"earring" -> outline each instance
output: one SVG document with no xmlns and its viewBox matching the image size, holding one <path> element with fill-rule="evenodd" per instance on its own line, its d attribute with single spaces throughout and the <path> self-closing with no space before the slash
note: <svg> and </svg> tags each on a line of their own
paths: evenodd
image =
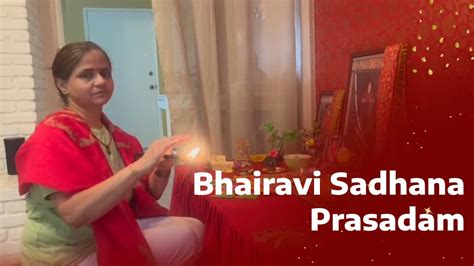
<svg viewBox="0 0 474 266">
<path fill-rule="evenodd" d="M 61 90 L 61 92 L 65 95 L 69 94 L 68 93 L 68 91 L 66 90 Z"/>
</svg>

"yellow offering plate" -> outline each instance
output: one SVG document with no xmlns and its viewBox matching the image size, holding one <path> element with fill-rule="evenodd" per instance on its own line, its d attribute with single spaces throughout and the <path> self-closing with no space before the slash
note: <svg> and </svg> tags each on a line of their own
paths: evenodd
<svg viewBox="0 0 474 266">
<path fill-rule="evenodd" d="M 233 161 L 211 161 L 210 164 L 211 164 L 211 168 L 215 171 L 215 170 L 219 170 L 227 173 L 232 172 Z"/>
<path fill-rule="evenodd" d="M 263 162 L 267 155 L 268 154 L 251 154 L 250 156 L 249 154 L 250 161 L 255 163 L 262 162 Z"/>
</svg>

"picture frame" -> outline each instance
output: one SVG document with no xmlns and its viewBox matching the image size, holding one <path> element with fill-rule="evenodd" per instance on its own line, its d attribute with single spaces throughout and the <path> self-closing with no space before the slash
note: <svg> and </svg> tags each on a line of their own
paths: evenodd
<svg viewBox="0 0 474 266">
<path fill-rule="evenodd" d="M 384 55 L 383 50 L 378 50 L 373 52 L 356 54 L 352 56 L 350 72 L 348 93 L 346 99 L 343 130 L 344 142 L 346 147 L 350 150 L 360 154 L 369 152 L 375 141 L 375 121 L 376 115 L 377 97 L 380 75 L 383 67 L 384 59 Z"/>
<path fill-rule="evenodd" d="M 332 91 L 322 91 L 320 95 L 318 109 L 317 117 L 317 121 L 322 124 L 324 120 L 327 115 L 332 102 L 334 96 L 334 92 Z"/>
</svg>

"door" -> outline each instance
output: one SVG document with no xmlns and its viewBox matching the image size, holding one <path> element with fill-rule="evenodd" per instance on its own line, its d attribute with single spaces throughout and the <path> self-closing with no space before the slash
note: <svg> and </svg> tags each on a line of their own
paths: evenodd
<svg viewBox="0 0 474 266">
<path fill-rule="evenodd" d="M 161 112 L 158 106 L 159 87 L 156 45 L 152 10 L 146 9 L 122 9 L 84 8 L 85 38 L 98 44 L 108 53 L 112 63 L 112 72 L 115 83 L 115 92 L 110 102 L 105 106 L 104 111 L 113 122 L 126 131 L 139 139 L 143 147 L 148 147 L 153 140 L 163 136 L 163 128 Z"/>
</svg>

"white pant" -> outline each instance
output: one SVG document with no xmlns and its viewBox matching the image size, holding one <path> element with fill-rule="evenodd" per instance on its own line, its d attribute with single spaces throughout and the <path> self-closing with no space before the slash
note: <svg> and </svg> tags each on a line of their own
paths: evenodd
<svg viewBox="0 0 474 266">
<path fill-rule="evenodd" d="M 196 219 L 187 217 L 158 217 L 138 220 L 137 221 L 158 265 L 168 266 L 181 265 L 191 265 L 199 253 L 201 249 L 204 233 L 204 226 L 202 222 Z M 96 253 L 94 252 L 78 264 L 80 266 L 96 266 L 97 262 Z"/>
</svg>

